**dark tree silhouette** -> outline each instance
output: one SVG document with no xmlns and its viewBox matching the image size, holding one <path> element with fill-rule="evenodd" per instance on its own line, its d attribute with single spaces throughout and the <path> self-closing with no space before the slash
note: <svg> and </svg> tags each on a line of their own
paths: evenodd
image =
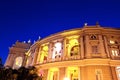
<svg viewBox="0 0 120 80">
<path fill-rule="evenodd" d="M 42 80 L 42 77 L 39 77 L 37 74 L 37 69 L 33 66 L 32 66 L 28 68 L 22 67 L 20 67 L 20 68 L 16 70 L 17 69 L 13 69 L 10 67 L 1 67 L 0 70 L 0 80 Z"/>
<path fill-rule="evenodd" d="M 0 57 L 0 68 L 2 68 L 3 67 L 2 60 Z"/>
</svg>

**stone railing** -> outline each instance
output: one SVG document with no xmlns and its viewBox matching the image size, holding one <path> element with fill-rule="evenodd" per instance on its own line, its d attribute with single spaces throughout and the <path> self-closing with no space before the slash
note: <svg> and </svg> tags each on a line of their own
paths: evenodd
<svg viewBox="0 0 120 80">
<path fill-rule="evenodd" d="M 38 63 L 36 64 L 41 64 L 54 62 L 66 61 L 73 60 L 79 60 L 80 58 L 80 56 L 78 55 L 74 55 L 76 56 L 66 57 L 61 57 L 53 59 L 49 58 L 49 59 L 43 61 L 43 63 Z"/>
</svg>

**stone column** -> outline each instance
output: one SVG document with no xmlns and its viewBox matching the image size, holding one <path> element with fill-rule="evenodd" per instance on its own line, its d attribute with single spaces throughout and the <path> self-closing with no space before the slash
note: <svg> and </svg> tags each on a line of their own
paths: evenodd
<svg viewBox="0 0 120 80">
<path fill-rule="evenodd" d="M 64 38 L 63 42 L 63 46 L 62 57 L 65 57 L 66 55 L 66 39 Z"/>
<path fill-rule="evenodd" d="M 39 52 L 39 48 L 38 47 L 36 48 L 34 53 L 31 54 L 35 55 L 33 57 L 32 65 L 36 64 L 37 57 Z"/>
<path fill-rule="evenodd" d="M 77 40 L 78 40 L 78 45 L 79 49 L 78 50 L 78 55 L 74 58 L 79 59 L 81 58 L 81 44 L 80 46 L 81 42 L 81 37 L 79 36 Z"/>
<path fill-rule="evenodd" d="M 40 63 L 41 53 L 40 55 L 41 47 L 39 47 L 37 59 L 37 64 Z"/>
<path fill-rule="evenodd" d="M 66 42 L 65 46 L 66 44 L 65 48 L 65 52 L 64 50 L 65 54 L 64 58 L 65 58 L 67 61 L 69 57 L 70 57 L 68 53 L 69 46 L 68 42 L 70 41 L 67 39 L 64 41 Z"/>
<path fill-rule="evenodd" d="M 51 60 L 52 58 L 52 42 L 50 42 L 49 45 L 48 57 L 48 60 Z"/>
<path fill-rule="evenodd" d="M 91 52 L 92 54 L 91 50 L 91 46 L 89 42 L 89 36 L 87 34 L 85 37 L 86 41 L 85 39 L 85 51 L 86 49 L 85 56 L 87 58 L 91 58 Z"/>
<path fill-rule="evenodd" d="M 59 67 L 59 80 L 64 80 L 65 74 L 65 70 L 66 68 L 65 67 L 61 67 L 60 69 Z"/>
<path fill-rule="evenodd" d="M 84 59 L 84 45 L 83 36 L 81 36 L 80 39 L 80 45 L 81 45 L 80 50 L 81 52 L 80 51 L 81 55 L 81 59 Z"/>
<path fill-rule="evenodd" d="M 99 42 L 100 40 L 99 46 L 99 48 L 100 46 L 99 51 L 101 51 L 101 55 L 104 59 L 106 57 L 105 48 L 103 42 L 102 36 L 100 34 L 99 37 Z"/>
</svg>

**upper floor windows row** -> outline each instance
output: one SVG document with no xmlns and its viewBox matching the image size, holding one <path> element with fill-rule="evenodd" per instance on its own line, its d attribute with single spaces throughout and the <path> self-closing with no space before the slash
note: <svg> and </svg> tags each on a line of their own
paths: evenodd
<svg viewBox="0 0 120 80">
<path fill-rule="evenodd" d="M 66 44 L 66 48 L 64 44 L 63 46 L 63 41 L 55 41 L 50 44 L 45 44 L 41 45 L 40 50 L 39 48 L 38 62 L 42 63 L 44 61 L 48 59 L 48 58 L 54 60 L 57 58 L 59 58 L 63 56 L 63 55 L 66 56 L 71 57 L 69 56 L 74 56 L 79 54 L 79 49 L 80 51 L 79 47 L 80 49 L 79 45 L 79 41 L 78 38 L 72 38 L 71 40 L 71 38 L 65 41 L 67 41 Z M 66 53 L 63 53 L 63 49 L 66 49 Z"/>
</svg>

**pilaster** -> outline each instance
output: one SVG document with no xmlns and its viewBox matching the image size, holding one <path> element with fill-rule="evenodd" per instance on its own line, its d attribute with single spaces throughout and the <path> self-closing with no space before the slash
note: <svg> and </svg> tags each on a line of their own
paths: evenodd
<svg viewBox="0 0 120 80">
<path fill-rule="evenodd" d="M 108 44 L 106 37 L 104 35 L 105 47 L 107 54 L 107 56 L 110 57 L 110 53 L 109 52 L 107 42 Z"/>
<path fill-rule="evenodd" d="M 85 57 L 87 58 L 91 58 L 91 52 L 92 54 L 91 50 L 91 46 L 89 42 L 89 36 L 87 35 L 84 37 L 86 38 L 85 43 L 86 46 L 85 47 L 86 52 L 85 53 Z"/>
<path fill-rule="evenodd" d="M 81 55 L 81 59 L 84 59 L 84 45 L 83 36 L 81 36 L 80 39 L 80 45 L 81 45 L 80 50 L 81 52 L 80 51 Z"/>
<path fill-rule="evenodd" d="M 34 55 L 33 58 L 34 56 L 33 60 L 32 65 L 36 64 L 37 58 L 39 52 L 39 48 L 36 48 L 34 53 L 31 53 Z"/>
<path fill-rule="evenodd" d="M 65 58 L 66 54 L 66 38 L 64 38 L 63 41 L 63 49 L 62 54 L 63 60 Z"/>
<path fill-rule="evenodd" d="M 99 37 L 100 45 L 99 45 L 101 53 L 101 55 L 104 59 L 106 57 L 105 48 L 103 42 L 102 36 L 100 34 Z"/>
<path fill-rule="evenodd" d="M 52 46 L 53 46 L 52 42 L 50 42 L 48 48 L 49 46 L 48 56 L 49 60 L 48 58 L 49 61 L 52 57 Z"/>
</svg>

